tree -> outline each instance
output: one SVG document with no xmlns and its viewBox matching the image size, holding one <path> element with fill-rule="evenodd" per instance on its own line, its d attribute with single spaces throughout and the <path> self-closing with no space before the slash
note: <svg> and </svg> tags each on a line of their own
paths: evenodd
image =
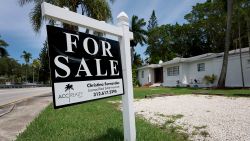
<svg viewBox="0 0 250 141">
<path fill-rule="evenodd" d="M 142 58 L 141 58 L 140 54 L 134 53 L 134 55 L 133 64 L 137 67 L 142 66 L 143 62 Z"/>
<path fill-rule="evenodd" d="M 68 7 L 70 11 L 77 12 L 77 8 L 80 7 L 81 7 L 82 13 L 80 14 L 89 16 L 98 20 L 107 21 L 112 20 L 112 16 L 111 9 L 110 9 L 108 1 L 104 0 L 19 0 L 19 2 L 20 6 L 24 6 L 26 4 L 31 3 L 33 2 L 35 6 L 34 7 L 30 13 L 30 20 L 32 24 L 33 28 L 35 32 L 39 32 L 42 26 L 42 21 L 45 20 L 42 16 L 41 11 L 41 3 L 43 2 L 47 2 L 60 7 Z M 68 29 L 76 30 L 77 27 L 71 25 L 65 24 L 64 23 L 64 27 Z M 115 0 L 109 0 L 112 2 Z"/>
<path fill-rule="evenodd" d="M 196 45 L 194 49 L 191 49 L 196 51 L 198 55 L 201 54 L 209 52 L 222 52 L 223 50 L 222 46 L 224 46 L 225 40 L 225 34 L 226 28 L 225 24 L 226 22 L 226 18 L 225 3 L 221 0 L 216 0 L 211 3 L 212 2 L 208 1 L 204 3 L 199 3 L 197 4 L 193 7 L 191 12 L 185 15 L 185 18 L 188 22 L 188 26 L 190 26 L 190 31 L 186 31 L 190 33 L 186 36 L 190 38 L 189 39 L 191 44 Z"/>
<path fill-rule="evenodd" d="M 44 84 L 48 82 L 50 79 L 50 74 L 49 61 L 48 48 L 47 41 L 45 41 L 43 45 L 43 49 L 42 47 L 40 54 L 39 55 L 39 59 L 41 63 L 41 67 L 39 73 L 40 71 L 39 75 L 40 74 L 38 79 L 42 81 Z"/>
<path fill-rule="evenodd" d="M 247 44 L 248 47 L 250 47 L 250 14 L 249 16 L 250 10 L 250 1 L 248 0 L 237 0 L 237 5 L 241 15 L 243 16 L 243 19 L 245 19 L 246 24 L 247 40 L 248 43 Z M 250 49 L 249 52 L 250 54 Z"/>
<path fill-rule="evenodd" d="M 1 35 L 0 37 L 0 57 L 8 56 L 8 52 L 7 52 L 6 48 L 8 45 L 5 41 L 1 39 Z"/>
<path fill-rule="evenodd" d="M 34 59 L 32 64 L 33 72 L 33 84 L 34 82 L 34 71 L 37 70 L 38 77 L 37 78 L 37 83 L 39 80 L 39 72 L 41 67 L 41 63 L 40 60 L 36 59 Z"/>
<path fill-rule="evenodd" d="M 225 41 L 225 46 L 223 60 L 222 67 L 218 83 L 218 85 L 216 86 L 221 87 L 225 87 L 225 83 L 227 71 L 228 61 L 229 50 L 231 38 L 232 19 L 233 7 L 233 0 L 227 0 L 227 25 Z"/>
<path fill-rule="evenodd" d="M 153 10 L 149 20 L 148 23 L 148 28 L 147 26 L 148 31 L 149 31 L 154 28 L 158 26 L 157 18 L 154 10 Z"/>
<path fill-rule="evenodd" d="M 7 57 L 8 56 L 5 56 L 0 58 L 0 75 L 1 77 L 5 77 L 8 79 L 6 80 L 11 80 L 12 82 L 16 82 L 19 80 L 17 79 L 21 77 L 21 66 L 15 59 Z"/>
<path fill-rule="evenodd" d="M 158 59 L 159 61 L 159 56 L 157 56 L 155 55 L 158 50 L 159 52 L 157 44 L 158 40 L 160 37 L 161 36 L 159 32 L 160 32 L 160 29 L 156 27 L 158 27 L 157 18 L 154 10 L 153 10 L 149 20 L 148 23 L 148 28 L 147 26 L 148 32 L 148 37 L 147 42 L 148 46 L 145 52 L 146 55 L 149 55 L 149 57 L 146 62 L 149 63 L 155 63 Z"/>
<path fill-rule="evenodd" d="M 154 28 L 149 31 L 148 32 L 148 46 L 145 52 L 145 54 L 149 56 L 148 63 L 158 63 L 160 60 L 165 61 L 171 60 L 175 55 L 172 48 L 172 32 L 171 32 L 173 27 L 170 25 L 162 25 L 162 26 Z"/>
<path fill-rule="evenodd" d="M 28 68 L 28 65 L 30 61 L 31 58 L 32 60 L 32 54 L 28 52 L 24 51 L 23 50 L 23 55 L 22 53 L 21 58 L 23 58 L 26 64 L 26 83 L 27 81 L 27 77 L 28 73 L 27 75 Z"/>
<path fill-rule="evenodd" d="M 235 5 L 235 10 L 234 8 L 235 13 L 235 17 L 237 17 L 238 34 L 238 38 L 235 38 L 237 39 L 233 41 L 236 41 L 236 49 L 239 45 L 240 59 L 239 58 L 240 62 L 241 74 L 242 83 L 242 87 L 245 87 L 244 74 L 243 70 L 242 53 L 241 49 L 242 47 L 242 39 L 243 41 L 244 37 L 242 37 L 242 27 L 244 28 L 245 25 L 248 39 L 249 40 L 249 32 L 247 28 L 248 28 L 249 19 L 248 18 L 248 14 L 246 14 L 247 9 L 250 13 L 249 9 L 250 7 L 250 1 L 248 1 L 248 4 L 246 0 L 238 0 L 240 1 L 236 1 L 234 5 Z M 249 42 L 248 40 L 248 44 L 245 46 L 250 46 Z M 243 24 L 246 23 L 246 25 Z M 242 20 L 243 19 L 245 20 Z"/>
<path fill-rule="evenodd" d="M 43 21 L 46 19 L 42 17 L 41 8 L 42 1 L 43 2 L 47 2 L 51 4 L 56 5 L 60 7 L 68 7 L 70 11 L 77 12 L 77 7 L 81 7 L 82 13 L 80 14 L 84 15 L 89 16 L 98 20 L 105 21 L 112 21 L 112 16 L 111 9 L 110 9 L 108 1 L 104 0 L 19 0 L 20 7 L 21 6 L 23 6 L 29 3 L 34 3 L 34 7 L 31 11 L 29 15 L 30 15 L 30 20 L 32 24 L 32 26 L 35 32 L 39 32 L 42 26 Z M 47 41 L 45 41 L 44 46 L 40 54 L 40 60 L 42 65 L 41 68 L 41 76 L 39 76 L 43 81 L 44 83 L 48 82 L 50 74 L 49 65 L 48 60 L 49 62 L 47 43 Z M 79 29 L 75 26 L 69 25 L 67 24 L 63 24 L 64 28 L 74 30 Z M 52 24 L 55 22 L 52 20 L 48 21 Z M 110 0 L 111 4 L 115 0 Z"/>
<path fill-rule="evenodd" d="M 134 39 L 130 41 L 131 49 L 131 61 L 132 59 L 131 63 L 133 63 L 134 55 L 134 48 L 137 46 L 138 42 L 141 46 L 145 44 L 147 39 L 146 36 L 147 32 L 143 28 L 146 24 L 146 23 L 143 18 L 141 19 L 140 20 L 137 16 L 133 15 L 132 17 L 130 31 L 133 32 L 134 38 Z"/>
</svg>

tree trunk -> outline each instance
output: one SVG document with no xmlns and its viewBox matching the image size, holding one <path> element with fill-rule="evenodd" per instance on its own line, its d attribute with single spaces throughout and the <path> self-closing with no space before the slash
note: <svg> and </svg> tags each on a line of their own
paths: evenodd
<svg viewBox="0 0 250 141">
<path fill-rule="evenodd" d="M 250 47 L 250 18 L 248 16 L 247 21 L 247 29 L 248 43 L 248 47 Z M 250 50 L 249 48 L 249 52 L 250 54 Z"/>
<path fill-rule="evenodd" d="M 34 68 L 32 68 L 33 74 L 33 84 L 34 82 Z"/>
<path fill-rule="evenodd" d="M 26 73 L 25 71 L 26 75 L 26 79 L 25 77 L 26 80 L 25 80 L 27 84 L 27 72 L 28 66 L 26 62 Z"/>
<path fill-rule="evenodd" d="M 39 84 L 39 79 L 40 67 L 38 70 L 38 76 L 37 81 Z"/>
<path fill-rule="evenodd" d="M 243 64 L 242 64 L 242 51 L 241 51 L 241 43 L 240 43 L 240 67 L 241 67 L 242 86 L 245 87 L 245 81 L 244 80 Z M 240 41 L 241 42 L 241 41 Z"/>
<path fill-rule="evenodd" d="M 134 57 L 134 46 L 131 46 L 131 67 L 133 65 Z"/>
<path fill-rule="evenodd" d="M 222 88 L 225 87 L 226 76 L 227 72 L 228 61 L 229 49 L 231 41 L 231 34 L 232 20 L 233 4 L 233 0 L 227 0 L 227 27 L 226 31 L 225 46 L 223 60 L 221 71 L 219 79 L 218 84 L 217 86 Z"/>
<path fill-rule="evenodd" d="M 238 25 L 239 39 L 238 37 L 239 43 L 240 57 L 240 63 L 241 73 L 242 83 L 242 87 L 245 87 L 244 76 L 243 70 L 242 59 L 242 54 L 241 47 L 242 49 L 241 40 L 241 28 L 240 24 L 241 24 L 238 18 Z"/>
</svg>

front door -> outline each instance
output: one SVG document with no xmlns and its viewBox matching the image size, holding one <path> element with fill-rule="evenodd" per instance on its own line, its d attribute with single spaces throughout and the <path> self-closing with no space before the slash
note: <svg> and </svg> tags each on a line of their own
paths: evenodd
<svg viewBox="0 0 250 141">
<path fill-rule="evenodd" d="M 155 83 L 163 83 L 163 67 L 159 67 L 161 68 L 156 68 L 154 69 Z"/>
</svg>

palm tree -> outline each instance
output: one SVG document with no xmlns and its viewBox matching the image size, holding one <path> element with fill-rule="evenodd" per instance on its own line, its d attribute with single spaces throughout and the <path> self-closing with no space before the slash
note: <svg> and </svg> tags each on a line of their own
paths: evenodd
<svg viewBox="0 0 250 141">
<path fill-rule="evenodd" d="M 7 52 L 6 48 L 8 45 L 4 40 L 0 39 L 0 57 L 8 56 L 8 52 Z M 0 37 L 1 39 L 1 35 Z"/>
<path fill-rule="evenodd" d="M 142 65 L 143 64 L 143 60 L 141 58 L 140 54 L 137 54 L 136 52 L 134 53 L 133 64 L 137 66 L 137 67 Z"/>
<path fill-rule="evenodd" d="M 38 72 L 38 74 L 37 83 L 39 80 L 39 73 L 41 66 L 41 61 L 37 59 L 34 59 L 32 64 L 33 72 L 33 84 L 34 82 L 34 72 L 36 68 Z"/>
<path fill-rule="evenodd" d="M 41 12 L 41 3 L 43 2 L 47 2 L 60 7 L 68 7 L 70 11 L 77 12 L 77 8 L 80 6 L 82 11 L 81 15 L 86 15 L 90 17 L 94 18 L 98 20 L 105 21 L 112 21 L 112 15 L 110 7 L 108 1 L 104 0 L 19 0 L 19 2 L 20 6 L 24 6 L 25 4 L 32 3 L 32 1 L 35 5 L 31 12 L 30 13 L 30 20 L 32 24 L 34 31 L 38 33 L 41 28 L 43 19 Z M 68 29 L 76 29 L 77 27 L 70 25 L 64 24 L 64 27 Z M 112 2 L 114 2 L 114 0 L 109 0 Z"/>
<path fill-rule="evenodd" d="M 227 27 L 226 31 L 225 46 L 223 60 L 222 67 L 217 87 L 223 87 L 221 88 L 225 87 L 225 83 L 227 71 L 228 61 L 229 50 L 231 38 L 231 33 L 232 21 L 233 5 L 233 0 L 227 0 Z"/>
<path fill-rule="evenodd" d="M 131 62 L 132 64 L 134 57 L 134 48 L 137 46 L 138 42 L 141 46 L 145 44 L 147 39 L 146 37 L 147 31 L 142 28 L 146 25 L 146 23 L 143 18 L 141 19 L 140 20 L 137 16 L 133 15 L 132 17 L 130 31 L 133 32 L 134 36 L 134 39 L 130 41 L 131 49 L 131 60 L 132 58 Z"/>
<path fill-rule="evenodd" d="M 244 19 L 245 15 L 245 11 L 244 10 L 241 6 L 241 2 L 240 1 L 236 1 L 235 6 L 236 4 L 236 8 L 235 10 L 237 14 L 236 13 L 237 17 L 238 33 L 238 37 L 237 41 L 239 44 L 240 60 L 241 77 L 242 83 L 242 87 L 245 87 L 244 74 L 243 70 L 242 55 L 242 47 L 241 40 L 242 42 L 241 33 L 241 23 L 242 25 L 241 19 Z"/>
<path fill-rule="evenodd" d="M 26 64 L 26 83 L 27 81 L 27 75 L 28 63 L 31 61 L 29 60 L 33 58 L 32 57 L 31 53 L 24 51 L 23 50 L 23 54 L 21 56 L 24 60 Z"/>
</svg>

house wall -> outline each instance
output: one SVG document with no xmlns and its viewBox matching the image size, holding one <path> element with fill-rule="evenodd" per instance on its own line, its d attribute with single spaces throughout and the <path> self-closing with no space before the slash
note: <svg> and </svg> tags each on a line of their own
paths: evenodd
<svg viewBox="0 0 250 141">
<path fill-rule="evenodd" d="M 148 68 L 144 68 L 146 69 L 142 69 L 138 70 L 138 78 L 141 85 L 143 85 L 147 84 L 151 82 L 154 83 L 154 69 Z M 144 76 L 142 79 L 142 71 L 144 71 Z"/>
<path fill-rule="evenodd" d="M 231 87 L 242 87 L 242 80 L 240 63 L 240 59 L 239 55 L 232 55 L 234 56 L 230 56 L 228 66 L 227 76 L 226 81 L 226 86 Z M 245 85 L 246 87 L 250 87 L 250 62 L 247 61 L 250 60 L 250 56 L 249 53 L 245 53 L 243 54 L 242 55 L 242 62 L 243 70 Z"/>
<path fill-rule="evenodd" d="M 163 78 L 164 76 L 163 80 L 163 84 L 161 85 L 166 86 L 170 86 L 172 87 L 177 85 L 177 81 L 179 80 L 182 81 L 179 79 L 183 79 L 182 74 L 182 73 L 184 70 L 182 68 L 182 64 L 176 64 L 172 65 L 167 65 L 163 66 Z M 179 75 L 175 76 L 168 76 L 167 73 L 167 69 L 171 67 L 175 67 L 173 66 L 179 66 Z"/>
<path fill-rule="evenodd" d="M 149 69 L 149 83 L 154 83 L 155 82 L 155 78 L 154 69 Z"/>
<path fill-rule="evenodd" d="M 190 68 L 189 64 L 185 63 L 182 63 L 181 66 L 182 69 L 180 71 L 180 77 L 181 85 L 185 85 L 189 84 L 190 77 L 189 76 L 190 73 L 189 68 Z"/>
<path fill-rule="evenodd" d="M 189 67 L 188 69 L 189 75 L 188 80 L 188 84 L 194 84 L 194 82 L 195 78 L 198 82 L 198 86 L 201 87 L 205 87 L 207 86 L 203 78 L 204 78 L 205 75 L 209 75 L 211 76 L 213 74 L 217 76 L 218 78 L 220 71 L 222 62 L 220 61 L 221 59 L 214 58 L 212 59 L 202 60 L 189 63 L 188 62 Z M 205 71 L 198 71 L 197 65 L 201 63 L 205 63 Z M 217 82 L 216 82 L 213 84 L 209 86 L 213 86 L 217 84 Z"/>
<path fill-rule="evenodd" d="M 194 79 L 198 80 L 199 82 L 198 86 L 201 87 L 215 86 L 217 85 L 220 74 L 222 64 L 223 56 L 204 60 L 200 60 L 192 62 L 186 63 L 180 63 L 172 65 L 167 65 L 163 66 L 163 71 L 164 81 L 163 86 L 176 86 L 177 84 L 176 80 L 177 81 L 179 80 L 183 86 L 190 85 L 192 86 L 192 81 L 194 84 Z M 227 75 L 226 82 L 226 86 L 231 87 L 241 87 L 242 85 L 240 65 L 239 54 L 235 55 L 230 55 L 229 58 Z M 249 53 L 243 53 L 242 56 L 243 68 L 245 84 L 246 87 L 250 87 L 250 62 L 248 61 L 250 58 Z M 203 79 L 205 75 L 210 75 L 214 74 L 218 77 L 217 78 L 214 84 L 210 85 L 206 85 L 204 80 Z M 179 75 L 177 76 L 167 76 L 167 68 L 172 67 L 174 66 L 179 66 Z M 202 71 L 198 72 L 197 68 L 197 64 L 199 64 L 200 63 L 205 63 L 205 71 Z"/>
</svg>

